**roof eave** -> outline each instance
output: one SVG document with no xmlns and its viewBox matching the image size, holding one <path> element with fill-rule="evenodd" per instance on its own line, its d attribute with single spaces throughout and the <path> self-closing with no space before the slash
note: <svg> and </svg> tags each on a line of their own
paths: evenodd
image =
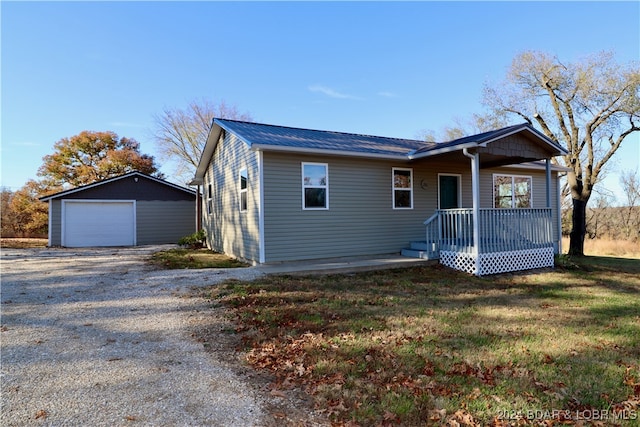
<svg viewBox="0 0 640 427">
<path fill-rule="evenodd" d="M 454 152 L 462 150 L 466 148 L 473 148 L 482 147 L 486 146 L 486 143 L 470 142 L 463 144 L 455 145 L 451 145 L 446 147 L 438 148 L 414 155 L 407 156 L 411 160 L 415 160 L 427 157 Z"/>
<path fill-rule="evenodd" d="M 197 183 L 198 182 L 202 183 L 204 180 L 204 176 L 210 163 L 218 143 L 219 138 L 222 131 L 222 128 L 216 123 L 214 118 L 212 122 L 203 151 L 196 169 L 195 176 L 191 182 Z"/>
<path fill-rule="evenodd" d="M 312 148 L 281 146 L 266 144 L 253 144 L 250 148 L 254 151 L 260 151 L 264 152 L 268 151 L 320 155 L 343 156 L 351 157 L 368 158 L 382 159 L 404 161 L 408 161 L 412 159 L 404 154 L 396 154 L 398 155 L 377 153 L 357 152 L 338 150 Z"/>
</svg>

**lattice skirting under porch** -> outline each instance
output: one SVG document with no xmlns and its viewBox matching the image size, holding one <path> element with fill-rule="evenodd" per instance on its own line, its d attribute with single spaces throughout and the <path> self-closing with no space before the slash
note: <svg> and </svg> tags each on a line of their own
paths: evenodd
<svg viewBox="0 0 640 427">
<path fill-rule="evenodd" d="M 554 267 L 554 251 L 552 247 L 543 248 L 504 252 L 500 252 L 479 254 L 479 271 L 476 271 L 475 254 L 446 251 L 440 251 L 440 263 L 446 266 L 465 272 L 482 276 L 507 272 L 549 267 Z"/>
</svg>

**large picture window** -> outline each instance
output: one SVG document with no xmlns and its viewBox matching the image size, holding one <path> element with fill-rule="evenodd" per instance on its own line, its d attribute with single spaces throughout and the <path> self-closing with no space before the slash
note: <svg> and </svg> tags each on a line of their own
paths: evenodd
<svg viewBox="0 0 640 427">
<path fill-rule="evenodd" d="M 531 191 L 532 185 L 532 178 L 529 176 L 503 175 L 494 174 L 493 178 L 494 184 L 494 208 L 532 208 L 532 203 Z"/>
<path fill-rule="evenodd" d="M 328 165 L 323 163 L 306 163 L 302 162 L 302 183 L 303 193 L 302 197 L 303 209 L 308 210 L 320 210 L 329 208 Z"/>
<path fill-rule="evenodd" d="M 239 202 L 240 200 L 239 209 L 242 213 L 243 212 L 247 211 L 247 207 L 248 201 L 247 202 L 248 194 L 248 176 L 247 169 L 241 169 L 239 176 Z"/>
<path fill-rule="evenodd" d="M 393 179 L 392 183 L 393 189 L 393 209 L 413 209 L 413 188 L 412 169 L 397 168 L 393 168 Z"/>
</svg>

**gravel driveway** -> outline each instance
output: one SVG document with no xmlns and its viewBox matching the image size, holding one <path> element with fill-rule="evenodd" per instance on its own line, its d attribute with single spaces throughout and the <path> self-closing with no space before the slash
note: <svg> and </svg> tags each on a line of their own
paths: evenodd
<svg viewBox="0 0 640 427">
<path fill-rule="evenodd" d="M 2 404 L 0 422 L 1 426 L 66 425 L 122 426 L 138 425 L 241 426 L 269 425 L 273 418 L 264 407 L 264 392 L 249 383 L 249 379 L 191 338 L 189 326 L 204 308 L 206 303 L 198 298 L 179 298 L 193 286 L 211 285 L 231 277 L 250 279 L 260 274 L 253 268 L 221 270 L 155 270 L 143 262 L 146 257 L 161 246 L 117 249 L 3 249 L 1 259 L 1 320 Z"/>
</svg>

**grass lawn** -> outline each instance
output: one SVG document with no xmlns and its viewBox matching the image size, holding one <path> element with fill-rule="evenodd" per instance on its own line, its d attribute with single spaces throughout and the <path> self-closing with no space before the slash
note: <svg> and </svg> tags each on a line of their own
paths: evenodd
<svg viewBox="0 0 640 427">
<path fill-rule="evenodd" d="M 247 267 L 247 264 L 236 259 L 207 249 L 187 249 L 181 248 L 156 252 L 151 257 L 151 262 L 155 265 L 168 269 L 191 269 L 214 268 L 230 268 Z"/>
<path fill-rule="evenodd" d="M 640 425 L 640 260 L 598 257 L 571 260 L 564 257 L 554 271 L 476 278 L 438 266 L 356 274 L 306 277 L 272 276 L 252 282 L 231 281 L 206 291 L 207 296 L 230 306 L 246 346 L 248 363 L 257 368 L 275 373 L 277 389 L 302 388 L 312 395 L 317 406 L 325 410 L 335 425 L 496 425 Z"/>
</svg>

